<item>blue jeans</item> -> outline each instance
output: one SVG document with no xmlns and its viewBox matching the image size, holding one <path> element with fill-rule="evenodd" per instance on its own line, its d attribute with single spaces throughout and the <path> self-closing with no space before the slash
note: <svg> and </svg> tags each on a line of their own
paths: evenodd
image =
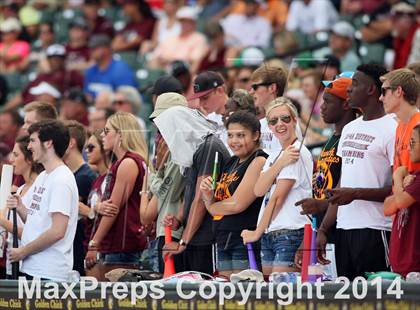
<svg viewBox="0 0 420 310">
<path fill-rule="evenodd" d="M 227 249 L 224 249 L 224 244 L 217 244 L 217 270 L 220 271 L 238 270 L 242 270 L 250 268 L 249 263 L 248 251 L 247 246 L 242 243 L 239 243 L 232 246 Z M 257 263 L 258 267 L 261 268 L 261 261 L 259 253 L 260 253 L 260 247 L 258 242 L 253 243 L 253 249 L 254 253 Z"/>
<path fill-rule="evenodd" d="M 100 254 L 100 259 L 104 265 L 113 265 L 111 264 L 120 265 L 129 265 L 138 266 L 140 260 L 141 252 L 134 252 L 130 253 L 116 253 Z"/>
<path fill-rule="evenodd" d="M 294 260 L 295 254 L 301 243 L 303 239 L 303 229 L 295 230 L 291 230 L 281 229 L 283 230 L 274 231 L 263 235 L 261 239 L 261 258 L 263 266 L 273 266 L 290 267 L 294 267 Z"/>
</svg>

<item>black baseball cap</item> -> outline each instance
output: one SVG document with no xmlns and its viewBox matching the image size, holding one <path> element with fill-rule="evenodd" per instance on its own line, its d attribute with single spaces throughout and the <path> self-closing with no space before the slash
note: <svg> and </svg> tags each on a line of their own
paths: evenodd
<svg viewBox="0 0 420 310">
<path fill-rule="evenodd" d="M 170 75 L 166 75 L 159 77 L 155 82 L 152 89 L 152 94 L 159 96 L 160 95 L 164 93 L 171 92 L 177 93 L 181 94 L 183 92 L 183 88 L 181 82 L 174 77 Z"/>
<path fill-rule="evenodd" d="M 224 84 L 224 81 L 222 77 L 219 73 L 212 71 L 208 71 L 201 73 L 195 78 L 193 87 L 194 89 L 194 95 L 187 99 L 191 100 L 199 98 L 209 93 L 214 89 Z"/>
</svg>

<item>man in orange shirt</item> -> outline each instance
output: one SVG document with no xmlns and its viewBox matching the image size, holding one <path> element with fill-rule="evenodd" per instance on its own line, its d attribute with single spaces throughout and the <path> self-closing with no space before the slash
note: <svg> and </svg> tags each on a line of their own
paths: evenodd
<svg viewBox="0 0 420 310">
<path fill-rule="evenodd" d="M 408 69 L 398 69 L 390 72 L 381 77 L 382 85 L 382 90 L 380 99 L 384 105 L 385 113 L 395 113 L 398 119 L 398 125 L 396 135 L 394 162 L 393 168 L 394 170 L 401 166 L 406 166 L 409 172 L 416 170 L 420 170 L 420 163 L 414 163 L 410 160 L 409 149 L 409 142 L 414 127 L 420 123 L 420 113 L 416 105 L 417 99 L 420 92 L 420 82 L 417 80 L 414 72 Z"/>
</svg>

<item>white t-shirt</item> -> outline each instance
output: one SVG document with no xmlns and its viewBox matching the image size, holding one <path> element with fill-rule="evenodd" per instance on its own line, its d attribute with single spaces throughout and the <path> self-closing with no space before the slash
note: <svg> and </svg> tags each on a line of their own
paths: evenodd
<svg viewBox="0 0 420 310">
<path fill-rule="evenodd" d="M 275 136 L 273 132 L 270 129 L 266 118 L 262 118 L 261 120 L 260 118 L 261 132 L 261 146 L 264 151 L 265 152 L 270 155 L 273 154 L 277 155 L 282 149 L 281 145 L 279 141 Z"/>
<path fill-rule="evenodd" d="M 300 31 L 306 34 L 310 34 L 318 31 L 330 29 L 338 19 L 338 13 L 330 1 L 322 0 L 311 0 L 307 5 L 302 1 L 295 1 L 297 0 L 291 2 L 289 10 L 288 17 L 286 24 L 286 29 L 290 31 Z"/>
<path fill-rule="evenodd" d="M 21 198 L 22 202 L 25 206 L 29 205 L 33 194 L 34 184 L 31 185 L 31 186 Z M 6 264 L 6 274 L 8 275 L 12 275 L 12 265 L 9 259 L 9 257 L 7 257 Z M 12 233 L 8 233 L 8 240 L 7 238 L 8 245 L 8 249 L 12 249 L 13 247 L 13 235 Z M 21 218 L 17 212 L 17 228 L 25 226 Z M 20 195 L 23 189 L 24 185 L 22 185 L 17 189 L 16 193 Z M 9 220 L 13 222 L 13 217 L 11 211 Z M 22 246 L 21 245 L 21 241 L 22 240 L 18 239 L 18 247 Z M 19 270 L 21 269 L 22 263 L 21 261 L 19 265 Z"/>
<path fill-rule="evenodd" d="M 252 46 L 263 47 L 269 47 L 272 30 L 270 22 L 265 18 L 257 15 L 255 16 L 248 17 L 244 15 L 236 14 L 231 14 L 221 21 L 222 26 L 226 35 L 227 46 L 246 47 Z"/>
<path fill-rule="evenodd" d="M 305 224 L 310 223 L 309 219 L 304 215 L 299 214 L 302 210 L 301 208 L 295 206 L 295 202 L 303 199 L 312 197 L 312 186 L 313 160 L 310 151 L 303 145 L 300 152 L 299 160 L 293 164 L 289 165 L 282 169 L 276 178 L 276 182 L 281 179 L 288 179 L 295 180 L 294 184 L 287 196 L 278 214 L 271 222 L 265 233 L 283 229 L 288 229 L 293 230 L 303 228 Z M 276 188 L 276 184 L 273 184 L 270 190 L 266 195 L 259 213 L 258 223 L 262 217 L 263 213 L 268 202 L 267 198 L 272 196 Z M 263 171 L 267 171 L 274 162 L 278 156 L 278 154 L 271 154 L 267 159 L 263 168 Z M 300 146 L 300 141 L 296 141 L 293 145 L 298 149 Z"/>
<path fill-rule="evenodd" d="M 358 188 L 381 188 L 392 184 L 392 176 L 391 167 L 393 164 L 395 139 L 397 123 L 393 117 L 388 114 L 378 119 L 365 121 L 360 117 L 346 125 L 343 129 L 337 150 L 337 155 L 342 158 L 341 183 L 341 187 Z M 381 230 L 391 230 L 391 218 L 384 216 L 383 211 L 383 203 L 363 200 L 355 200 L 347 205 L 339 206 L 337 217 L 337 228 L 346 229 L 362 229 L 367 228 Z"/>
<path fill-rule="evenodd" d="M 61 165 L 48 174 L 44 171 L 35 179 L 32 198 L 27 206 L 28 213 L 22 236 L 22 245 L 24 246 L 38 238 L 43 233 L 51 227 L 52 221 L 51 213 L 58 212 L 69 217 L 68 226 L 64 238 L 38 253 L 30 255 L 23 260 L 21 271 L 35 277 L 50 279 L 54 281 L 67 281 L 69 273 L 73 267 L 73 242 L 76 230 L 78 214 L 78 191 L 74 175 L 67 166 Z"/>
<path fill-rule="evenodd" d="M 218 138 L 222 140 L 223 143 L 232 155 L 232 153 L 228 145 L 227 140 L 227 130 L 224 125 L 222 115 L 213 112 L 209 114 L 208 113 L 207 118 L 210 120 L 216 123 L 217 123 L 217 130 L 215 134 Z"/>
</svg>

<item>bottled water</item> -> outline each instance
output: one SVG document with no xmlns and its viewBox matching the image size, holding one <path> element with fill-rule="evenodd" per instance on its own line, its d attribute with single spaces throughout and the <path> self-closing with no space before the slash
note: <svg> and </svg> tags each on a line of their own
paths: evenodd
<svg viewBox="0 0 420 310">
<path fill-rule="evenodd" d="M 70 271 L 67 278 L 67 282 L 80 282 L 80 274 L 77 270 L 73 270 L 71 271 Z"/>
<path fill-rule="evenodd" d="M 411 272 L 407 274 L 406 279 L 407 282 L 420 283 L 420 272 Z"/>
<path fill-rule="evenodd" d="M 280 283 L 295 283 L 297 282 L 297 278 L 300 277 L 300 273 L 298 272 L 274 272 L 270 274 L 269 278 L 269 282 L 272 282 L 277 284 Z"/>
</svg>

